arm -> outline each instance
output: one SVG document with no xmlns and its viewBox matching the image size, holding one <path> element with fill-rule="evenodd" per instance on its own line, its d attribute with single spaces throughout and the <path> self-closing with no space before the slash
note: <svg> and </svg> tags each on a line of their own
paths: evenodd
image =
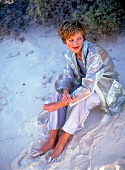
<svg viewBox="0 0 125 170">
<path fill-rule="evenodd" d="M 43 109 L 49 111 L 50 112 L 54 112 L 55 110 L 59 110 L 58 109 L 63 107 L 69 105 L 70 102 L 74 100 L 73 99 L 71 95 L 69 94 L 69 90 L 65 89 L 63 89 L 63 95 L 62 100 L 58 102 L 54 102 L 47 104 L 43 105 Z"/>
<path fill-rule="evenodd" d="M 55 83 L 55 88 L 58 93 L 62 93 L 63 95 L 63 89 L 66 89 L 70 91 L 68 92 L 71 92 L 75 84 L 76 76 L 74 72 L 75 68 L 76 69 L 74 65 L 74 63 L 71 58 L 72 58 L 72 54 L 71 54 L 67 52 L 68 53 L 65 53 L 64 57 L 66 58 L 67 62 L 66 66 L 63 71 L 63 74 L 60 75 Z"/>
<path fill-rule="evenodd" d="M 71 62 L 70 64 L 67 60 L 67 65 L 64 69 L 63 74 L 59 75 L 59 76 L 55 83 L 55 88 L 58 93 L 62 93 L 63 95 L 62 100 L 59 102 L 52 103 L 46 104 L 43 106 L 44 111 L 45 110 L 49 110 L 47 111 L 52 112 L 62 107 L 69 105 L 69 102 L 70 104 L 72 100 L 73 102 L 73 99 L 70 93 L 71 92 L 73 87 L 75 83 L 75 78 L 74 71 L 71 66 Z"/>
<path fill-rule="evenodd" d="M 90 51 L 92 52 L 88 54 L 87 59 L 87 70 L 86 77 L 82 79 L 82 86 L 75 90 L 72 95 L 74 99 L 74 101 L 69 105 L 71 106 L 75 105 L 77 103 L 82 100 L 83 100 L 89 96 L 93 93 L 97 84 L 97 83 L 103 75 L 105 67 L 104 63 L 103 62 L 99 53 L 95 54 L 97 53 Z"/>
</svg>

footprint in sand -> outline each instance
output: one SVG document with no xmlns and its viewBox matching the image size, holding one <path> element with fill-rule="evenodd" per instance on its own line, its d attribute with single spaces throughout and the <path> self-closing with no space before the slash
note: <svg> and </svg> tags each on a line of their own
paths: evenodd
<svg viewBox="0 0 125 170">
<path fill-rule="evenodd" d="M 44 85 L 46 85 L 48 83 L 52 83 L 52 79 L 53 79 L 51 75 L 43 75 L 42 79 L 41 80 L 41 84 Z M 45 87 L 46 87 L 47 86 L 45 86 Z"/>
</svg>

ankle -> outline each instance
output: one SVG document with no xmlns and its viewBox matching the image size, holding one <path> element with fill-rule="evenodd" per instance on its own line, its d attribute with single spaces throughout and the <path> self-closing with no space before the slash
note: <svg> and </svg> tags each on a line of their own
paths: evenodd
<svg viewBox="0 0 125 170">
<path fill-rule="evenodd" d="M 53 142 L 57 141 L 59 132 L 59 129 L 55 130 L 51 130 L 49 136 L 48 141 Z"/>
<path fill-rule="evenodd" d="M 57 142 L 57 140 L 53 139 L 48 139 L 47 143 L 51 145 L 55 145 Z"/>
<path fill-rule="evenodd" d="M 58 143 L 59 143 L 63 145 L 64 145 L 68 142 L 70 135 L 69 133 L 67 136 L 66 131 L 59 139 Z"/>
</svg>

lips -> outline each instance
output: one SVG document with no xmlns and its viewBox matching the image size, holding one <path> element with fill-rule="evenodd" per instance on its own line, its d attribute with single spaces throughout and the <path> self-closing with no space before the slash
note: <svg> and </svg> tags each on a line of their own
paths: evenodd
<svg viewBox="0 0 125 170">
<path fill-rule="evenodd" d="M 79 47 L 71 47 L 75 50 L 79 49 Z"/>
</svg>

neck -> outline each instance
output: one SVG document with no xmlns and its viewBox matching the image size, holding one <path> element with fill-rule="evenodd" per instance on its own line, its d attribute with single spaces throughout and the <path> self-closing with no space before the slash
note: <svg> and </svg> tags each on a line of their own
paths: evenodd
<svg viewBox="0 0 125 170">
<path fill-rule="evenodd" d="M 76 58 L 77 56 L 79 60 L 82 60 L 82 56 L 77 54 L 76 53 Z"/>
<path fill-rule="evenodd" d="M 82 60 L 82 49 L 77 53 L 76 52 L 76 56 L 78 57 L 78 59 Z"/>
</svg>

